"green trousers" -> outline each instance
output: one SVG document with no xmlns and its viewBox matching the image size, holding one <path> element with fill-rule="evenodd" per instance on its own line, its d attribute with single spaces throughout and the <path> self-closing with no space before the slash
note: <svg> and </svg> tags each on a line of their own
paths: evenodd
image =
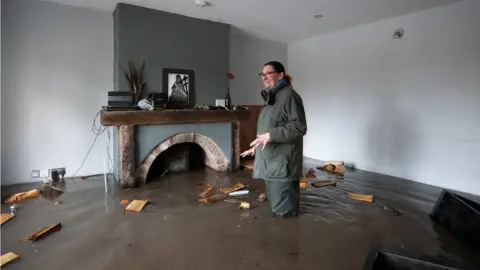
<svg viewBox="0 0 480 270">
<path fill-rule="evenodd" d="M 273 215 L 283 217 L 294 217 L 298 215 L 300 195 L 300 190 L 299 181 L 287 182 L 282 182 L 265 180 L 266 184 L 268 201 Z"/>
</svg>

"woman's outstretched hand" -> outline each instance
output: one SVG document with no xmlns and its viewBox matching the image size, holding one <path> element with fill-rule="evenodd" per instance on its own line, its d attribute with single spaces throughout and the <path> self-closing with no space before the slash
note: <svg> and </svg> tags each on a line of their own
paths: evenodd
<svg viewBox="0 0 480 270">
<path fill-rule="evenodd" d="M 270 141 L 270 134 L 268 132 L 263 134 L 257 135 L 257 139 L 253 141 L 250 145 L 251 146 L 256 147 L 258 145 L 262 144 L 262 151 L 265 147 L 267 143 L 268 144 Z"/>
<path fill-rule="evenodd" d="M 253 147 L 252 147 L 246 151 L 242 153 L 241 152 L 241 157 L 252 156 L 254 156 L 255 152 L 255 148 L 257 146 L 255 146 Z"/>
<path fill-rule="evenodd" d="M 262 151 L 265 147 L 265 145 L 269 143 L 270 139 L 270 134 L 268 133 L 263 133 L 265 134 L 257 135 L 257 139 L 256 139 L 250 144 L 251 148 L 244 152 L 240 154 L 242 158 L 243 157 L 250 156 L 254 156 L 255 152 L 255 148 L 260 145 L 264 145 L 262 147 Z"/>
</svg>

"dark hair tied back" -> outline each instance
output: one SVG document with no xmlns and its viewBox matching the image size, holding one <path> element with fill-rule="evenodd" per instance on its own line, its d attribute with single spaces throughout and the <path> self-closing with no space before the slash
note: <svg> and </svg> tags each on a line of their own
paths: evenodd
<svg viewBox="0 0 480 270">
<path fill-rule="evenodd" d="M 277 61 L 271 61 L 263 65 L 266 66 L 272 66 L 273 69 L 278 73 L 284 73 L 284 78 L 282 78 L 286 81 L 287 85 L 291 86 L 292 78 L 291 76 L 286 73 L 285 68 L 283 64 Z"/>
</svg>

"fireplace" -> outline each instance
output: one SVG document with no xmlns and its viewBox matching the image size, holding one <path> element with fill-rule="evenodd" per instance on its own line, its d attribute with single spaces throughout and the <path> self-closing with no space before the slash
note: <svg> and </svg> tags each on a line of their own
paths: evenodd
<svg viewBox="0 0 480 270">
<path fill-rule="evenodd" d="M 147 177 L 147 181 L 151 179 L 156 176 L 161 175 L 165 172 L 179 173 L 180 172 L 186 172 L 202 168 L 205 164 L 205 152 L 198 144 L 192 143 L 181 143 L 172 146 L 168 149 L 161 153 L 154 161 L 151 165 L 148 172 Z"/>
<path fill-rule="evenodd" d="M 113 126 L 117 127 L 114 133 L 114 154 L 115 164 L 114 173 L 122 187 L 133 187 L 144 184 L 159 171 L 151 170 L 152 168 L 156 169 L 160 166 L 175 166 L 174 170 L 181 170 L 179 165 L 183 164 L 184 170 L 190 165 L 190 152 L 182 157 L 181 153 L 199 146 L 203 151 L 203 161 L 205 166 L 217 171 L 233 171 L 238 169 L 240 165 L 240 121 L 249 118 L 248 110 L 244 111 L 194 110 L 162 110 L 144 111 L 137 110 L 133 111 L 101 111 L 101 123 L 105 126 Z M 168 151 L 172 146 L 172 151 L 181 150 L 172 157 L 167 158 Z"/>
<path fill-rule="evenodd" d="M 166 139 L 157 145 L 147 154 L 138 167 L 136 175 L 137 181 L 141 184 L 145 183 L 149 180 L 157 177 L 167 170 L 170 172 L 183 172 L 205 166 L 217 171 L 226 172 L 230 166 L 230 162 L 227 157 L 216 142 L 207 136 L 197 133 L 187 132 L 189 133 L 178 133 Z"/>
</svg>

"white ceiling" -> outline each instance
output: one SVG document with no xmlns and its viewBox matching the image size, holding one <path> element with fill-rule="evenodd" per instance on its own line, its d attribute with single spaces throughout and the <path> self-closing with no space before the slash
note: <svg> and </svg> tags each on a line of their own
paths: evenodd
<svg viewBox="0 0 480 270">
<path fill-rule="evenodd" d="M 211 0 L 212 6 L 201 8 L 197 7 L 194 0 L 126 0 L 122 1 L 112 0 L 42 0 L 44 1 L 61 3 L 69 5 L 85 7 L 100 10 L 113 11 L 117 2 L 127 3 L 184 15 L 197 18 L 228 23 L 256 36 L 275 41 L 288 42 L 296 41 L 316 35 L 330 32 L 405 14 L 424 9 L 456 2 L 462 0 L 236 0 Z M 312 18 L 316 13 L 325 16 L 319 19 Z"/>
</svg>

